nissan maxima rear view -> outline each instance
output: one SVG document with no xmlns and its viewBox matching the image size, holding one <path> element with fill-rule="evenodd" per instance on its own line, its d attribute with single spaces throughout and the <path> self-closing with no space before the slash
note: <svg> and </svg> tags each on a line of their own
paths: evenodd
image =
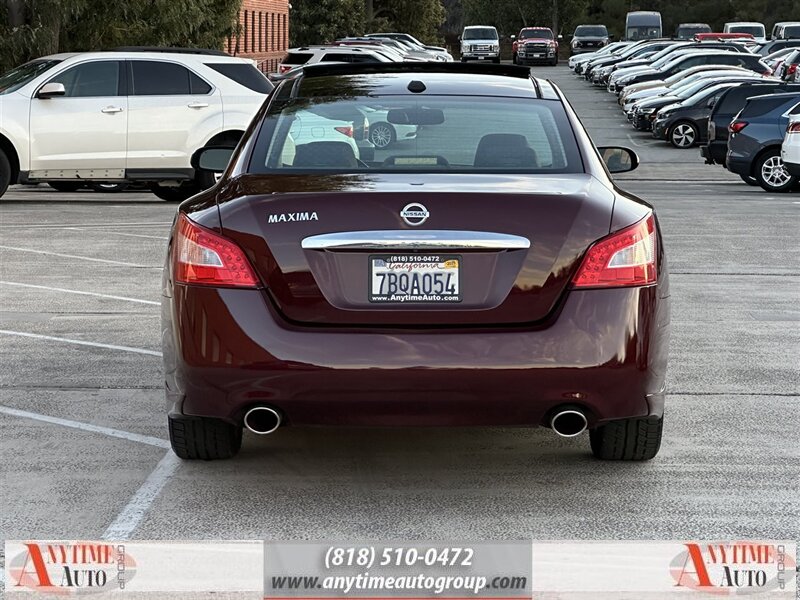
<svg viewBox="0 0 800 600">
<path fill-rule="evenodd" d="M 646 460 L 658 454 L 662 434 L 669 325 L 668 273 L 658 222 L 652 205 L 617 188 L 609 173 L 635 169 L 639 159 L 626 148 L 596 148 L 560 91 L 551 83 L 531 77 L 528 68 L 486 65 L 380 64 L 312 66 L 277 84 L 237 148 L 206 148 L 194 155 L 194 167 L 222 173 L 217 185 L 180 205 L 170 239 L 163 284 L 163 345 L 171 443 L 177 455 L 186 459 L 231 458 L 241 449 L 243 430 L 268 435 L 283 426 L 451 426 L 548 427 L 560 436 L 575 437 L 587 430 L 591 451 L 601 459 Z M 417 127 L 417 136 L 362 155 L 352 136 L 364 134 L 364 115 L 379 113 L 392 125 Z M 337 126 L 316 128 L 313 138 L 293 139 L 301 124 L 319 122 L 322 115 Z"/>
</svg>

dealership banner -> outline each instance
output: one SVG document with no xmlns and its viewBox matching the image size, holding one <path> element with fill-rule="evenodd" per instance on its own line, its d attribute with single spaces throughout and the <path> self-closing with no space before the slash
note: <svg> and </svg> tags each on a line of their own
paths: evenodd
<svg viewBox="0 0 800 600">
<path fill-rule="evenodd" d="M 625 541 L 384 542 L 366 541 L 330 542 L 225 541 L 211 542 L 141 541 L 6 541 L 4 588 L 0 597 L 9 599 L 62 598 L 77 596 L 170 599 L 214 598 L 218 599 L 325 600 L 337 598 L 483 600 L 549 599 L 572 600 L 656 600 L 674 598 L 748 596 L 786 600 L 797 597 L 797 546 L 795 542 L 768 541 Z"/>
</svg>

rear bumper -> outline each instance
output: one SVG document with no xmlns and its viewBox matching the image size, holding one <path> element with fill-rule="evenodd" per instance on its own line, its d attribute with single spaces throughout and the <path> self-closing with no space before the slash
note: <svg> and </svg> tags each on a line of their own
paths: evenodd
<svg viewBox="0 0 800 600">
<path fill-rule="evenodd" d="M 730 150 L 726 155 L 725 164 L 726 168 L 731 172 L 736 174 L 748 176 L 752 175 L 752 163 L 750 159 L 745 159 L 731 155 Z"/>
<path fill-rule="evenodd" d="M 430 332 L 426 331 L 388 330 L 382 332 L 292 327 L 281 320 L 262 291 L 175 286 L 174 297 L 162 299 L 162 333 L 168 405 L 171 413 L 222 418 L 239 423 L 246 408 L 259 404 L 277 407 L 290 425 L 438 425 L 538 426 L 553 408 L 567 404 L 585 407 L 592 426 L 605 420 L 662 414 L 669 333 L 669 303 L 666 271 L 657 287 L 572 291 L 551 324 L 536 329 L 493 331 L 467 330 Z"/>
</svg>

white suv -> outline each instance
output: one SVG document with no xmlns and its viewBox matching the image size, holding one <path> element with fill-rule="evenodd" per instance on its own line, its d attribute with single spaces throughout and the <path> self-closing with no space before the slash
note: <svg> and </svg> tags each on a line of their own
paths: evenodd
<svg viewBox="0 0 800 600">
<path fill-rule="evenodd" d="M 51 55 L 26 63 L 0 77 L 0 196 L 13 183 L 50 182 L 58 189 L 78 188 L 84 182 L 147 182 L 156 195 L 167 200 L 182 200 L 214 183 L 213 175 L 194 171 L 190 165 L 191 155 L 206 145 L 235 146 L 273 86 L 256 68 L 253 62 L 214 51 L 164 50 L 132 50 Z"/>
<path fill-rule="evenodd" d="M 367 48 L 349 45 L 335 46 L 324 45 L 320 46 L 312 46 L 289 49 L 287 54 L 279 66 L 279 74 L 284 74 L 300 66 L 315 64 L 321 62 L 366 63 L 387 62 L 397 62 L 403 60 L 401 56 L 391 49 L 379 46 Z"/>
</svg>

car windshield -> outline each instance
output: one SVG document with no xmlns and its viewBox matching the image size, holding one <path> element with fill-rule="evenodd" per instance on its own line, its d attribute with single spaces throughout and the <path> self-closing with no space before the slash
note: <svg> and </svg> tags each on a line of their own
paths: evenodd
<svg viewBox="0 0 800 600">
<path fill-rule="evenodd" d="M 442 172 L 576 173 L 584 171 L 574 136 L 561 103 L 539 100 L 490 97 L 429 96 L 425 97 L 373 96 L 351 97 L 302 97 L 274 103 L 263 124 L 251 165 L 253 172 L 284 174 L 303 172 Z M 372 145 L 369 130 L 385 132 L 391 143 Z"/>
<path fill-rule="evenodd" d="M 690 39 L 694 37 L 697 33 L 704 33 L 711 32 L 711 28 L 707 26 L 687 26 L 683 27 L 679 27 L 677 31 L 677 39 Z"/>
<path fill-rule="evenodd" d="M 528 39 L 532 38 L 545 39 L 553 39 L 553 34 L 551 30 L 547 29 L 527 29 L 520 32 L 520 39 Z"/>
<path fill-rule="evenodd" d="M 786 26 L 783 30 L 782 37 L 789 39 L 790 38 L 800 38 L 800 25 L 795 25 L 791 26 Z"/>
<path fill-rule="evenodd" d="M 728 87 L 732 87 L 736 84 L 731 83 L 729 84 L 725 84 L 713 86 L 704 89 L 685 99 L 682 104 L 685 106 L 692 106 L 706 102 L 719 91 Z"/>
<path fill-rule="evenodd" d="M 463 36 L 463 39 L 468 40 L 475 40 L 498 39 L 497 31 L 493 28 L 486 27 L 488 28 L 477 28 L 465 29 Z"/>
<path fill-rule="evenodd" d="M 753 35 L 755 37 L 762 37 L 765 35 L 764 28 L 760 26 L 750 25 L 740 25 L 729 27 L 729 33 L 745 33 Z"/>
<path fill-rule="evenodd" d="M 608 34 L 606 26 L 578 26 L 574 32 L 574 36 L 589 37 L 607 37 Z"/>
<path fill-rule="evenodd" d="M 47 60 L 38 60 L 26 63 L 11 70 L 0 76 L 0 95 L 10 93 L 19 89 L 34 79 L 40 74 L 62 61 L 53 59 Z"/>
<path fill-rule="evenodd" d="M 637 40 L 655 38 L 661 36 L 661 30 L 659 27 L 641 26 L 636 27 L 628 27 L 626 34 L 627 39 L 632 40 Z"/>
<path fill-rule="evenodd" d="M 692 97 L 697 93 L 702 90 L 706 89 L 709 85 L 713 85 L 712 83 L 706 80 L 701 80 L 689 85 L 674 93 L 674 95 L 684 100 L 688 99 Z"/>
</svg>

